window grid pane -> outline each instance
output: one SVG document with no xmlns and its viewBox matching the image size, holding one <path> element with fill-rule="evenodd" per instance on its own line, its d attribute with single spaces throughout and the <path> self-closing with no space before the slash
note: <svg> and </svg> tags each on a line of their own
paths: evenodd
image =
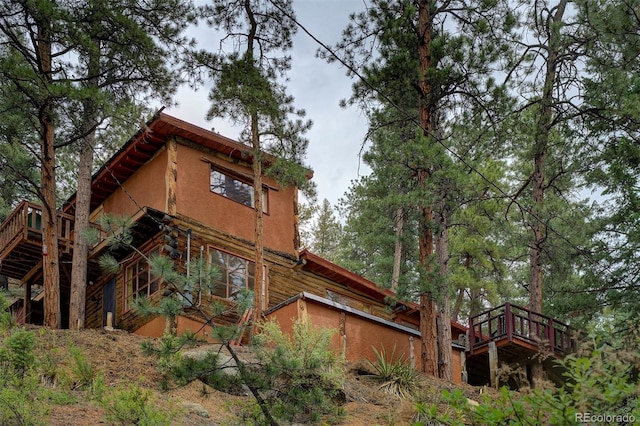
<svg viewBox="0 0 640 426">
<path fill-rule="evenodd" d="M 210 191 L 230 199 L 249 207 L 255 207 L 254 190 L 252 185 L 225 174 L 221 171 L 217 170 L 212 167 L 210 173 Z M 262 189 L 262 211 L 268 213 L 268 192 L 266 188 Z"/>
<path fill-rule="evenodd" d="M 220 278 L 212 291 L 212 295 L 227 298 L 234 299 L 242 289 L 253 289 L 254 285 L 254 263 L 242 258 L 214 249 L 210 249 L 210 261 L 212 265 L 217 267 L 220 272 Z"/>
<path fill-rule="evenodd" d="M 153 275 L 149 264 L 145 258 L 140 258 L 135 261 L 125 269 L 125 312 L 131 308 L 135 299 L 149 297 L 160 289 L 160 278 Z M 147 257 L 158 255 L 159 249 L 155 248 L 146 254 Z"/>
</svg>

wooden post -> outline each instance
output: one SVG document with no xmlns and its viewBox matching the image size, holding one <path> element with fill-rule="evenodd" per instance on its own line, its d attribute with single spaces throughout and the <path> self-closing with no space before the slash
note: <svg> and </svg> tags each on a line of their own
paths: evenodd
<svg viewBox="0 0 640 426">
<path fill-rule="evenodd" d="M 414 340 L 413 336 L 409 336 L 409 344 L 410 352 L 409 350 L 410 356 L 410 366 L 415 369 L 415 357 Z"/>
<path fill-rule="evenodd" d="M 497 389 L 498 387 L 497 368 L 498 370 L 498 357 L 497 348 L 495 342 L 491 341 L 488 346 L 489 362 L 490 377 L 490 381 L 491 387 Z"/>
<path fill-rule="evenodd" d="M 31 323 L 31 317 L 32 305 L 31 301 L 32 297 L 32 293 L 31 280 L 25 281 L 23 285 L 25 286 L 24 291 L 24 324 Z"/>
<path fill-rule="evenodd" d="M 167 164 L 165 176 L 166 190 L 166 212 L 170 215 L 174 216 L 177 212 L 177 142 L 174 136 L 166 141 L 167 159 Z"/>
<path fill-rule="evenodd" d="M 468 349 L 471 355 L 475 354 L 474 353 L 475 339 L 476 341 L 475 331 L 474 318 L 476 317 L 471 317 L 469 320 L 468 341 Z"/>
<path fill-rule="evenodd" d="M 113 330 L 113 313 L 111 312 L 107 312 L 106 324 L 105 329 L 110 331 Z"/>
<path fill-rule="evenodd" d="M 510 343 L 513 339 L 513 335 L 514 319 L 510 303 L 506 303 L 505 310 L 505 323 L 507 339 Z"/>
<path fill-rule="evenodd" d="M 344 312 L 340 312 L 339 325 L 339 330 L 342 341 L 342 353 L 346 360 L 347 341 L 346 330 L 346 315 Z"/>
<path fill-rule="evenodd" d="M 460 351 L 461 360 L 460 358 L 461 366 L 461 379 L 463 383 L 468 383 L 468 374 L 466 368 L 466 355 L 465 351 Z"/>
<path fill-rule="evenodd" d="M 297 320 L 301 323 L 306 325 L 309 321 L 308 313 L 307 311 L 306 302 L 302 299 L 298 299 L 297 302 Z"/>
</svg>

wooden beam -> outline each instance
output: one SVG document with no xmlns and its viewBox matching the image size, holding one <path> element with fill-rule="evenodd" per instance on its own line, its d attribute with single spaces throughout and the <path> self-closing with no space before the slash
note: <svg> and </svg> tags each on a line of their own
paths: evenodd
<svg viewBox="0 0 640 426">
<path fill-rule="evenodd" d="M 306 302 L 302 298 L 297 300 L 297 320 L 301 323 L 306 325 L 309 321 L 309 317 L 307 309 Z"/>
<path fill-rule="evenodd" d="M 342 355 L 346 358 L 347 343 L 346 326 L 346 316 L 345 312 L 340 312 L 339 327 L 339 331 L 342 341 Z"/>
<path fill-rule="evenodd" d="M 460 359 L 461 367 L 461 375 L 462 375 L 461 379 L 463 383 L 468 383 L 468 373 L 466 367 L 466 355 L 465 351 L 460 351 L 461 361 Z"/>
<path fill-rule="evenodd" d="M 43 263 L 41 259 L 21 280 L 21 285 L 22 285 L 39 277 L 39 275 L 42 275 L 42 269 Z"/>
<path fill-rule="evenodd" d="M 490 378 L 490 383 L 493 388 L 497 389 L 498 387 L 497 368 L 498 370 L 498 355 L 496 343 L 492 341 L 488 346 Z"/>
<path fill-rule="evenodd" d="M 174 216 L 177 212 L 177 167 L 178 169 L 177 160 L 177 143 L 175 137 L 171 137 L 166 141 L 167 153 L 167 165 L 165 177 L 166 185 L 166 212 L 170 215 Z"/>
</svg>

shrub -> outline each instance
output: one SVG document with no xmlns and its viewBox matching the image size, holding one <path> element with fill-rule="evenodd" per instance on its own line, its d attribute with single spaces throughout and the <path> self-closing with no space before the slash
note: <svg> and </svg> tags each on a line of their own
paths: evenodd
<svg viewBox="0 0 640 426">
<path fill-rule="evenodd" d="M 4 330 L 6 334 L 0 344 L 0 425 L 21 425 L 25 424 L 34 425 L 45 424 L 46 408 L 39 398 L 39 379 L 37 371 L 34 367 L 36 360 L 34 353 L 35 335 L 31 332 L 16 328 L 9 330 Z"/>
<path fill-rule="evenodd" d="M 531 390 L 525 393 L 518 393 L 502 388 L 498 395 L 487 395 L 478 406 L 472 407 L 460 392 L 443 392 L 444 401 L 454 407 L 453 411 L 445 414 L 439 413 L 436 407 L 418 403 L 416 407 L 422 421 L 434 420 L 447 425 L 461 425 L 465 424 L 484 425 L 524 425 L 541 424 L 570 425 L 578 423 L 593 423 L 585 419 L 584 415 L 611 416 L 604 423 L 615 423 L 640 421 L 640 389 L 637 383 L 637 373 L 640 366 L 640 355 L 635 348 L 638 342 L 621 342 L 617 344 L 611 344 L 602 336 L 594 336 L 583 348 L 581 353 L 567 356 L 560 364 L 566 371 L 566 382 L 562 387 Z"/>
<path fill-rule="evenodd" d="M 131 385 L 123 390 L 116 390 L 111 393 L 106 395 L 103 399 L 102 404 L 107 412 L 106 417 L 107 421 L 123 425 L 156 426 L 167 425 L 171 425 L 172 415 L 154 407 L 155 401 L 153 400 L 151 391 L 143 389 L 136 385 Z"/>
<path fill-rule="evenodd" d="M 379 351 L 372 347 L 376 357 L 376 362 L 369 362 L 375 372 L 375 377 L 382 382 L 379 388 L 385 392 L 395 396 L 403 398 L 412 396 L 419 387 L 420 373 L 406 362 L 404 354 L 400 354 L 396 355 L 396 348 L 395 346 L 390 356 L 388 357 L 384 348 Z"/>
<path fill-rule="evenodd" d="M 33 351 L 35 344 L 35 338 L 34 334 L 23 329 L 14 329 L 8 336 L 4 338 L 2 347 L 0 347 L 0 366 L 7 376 L 22 380 L 30 367 L 34 364 L 36 359 Z"/>
<path fill-rule="evenodd" d="M 310 323 L 296 322 L 293 327 L 293 337 L 283 333 L 276 321 L 270 321 L 263 324 L 261 332 L 254 340 L 260 367 L 256 372 L 261 375 L 267 386 L 266 399 L 274 417 L 287 421 L 317 421 L 323 418 L 330 421 L 338 419 L 342 413 L 340 405 L 343 396 L 344 364 L 342 357 L 330 349 L 330 341 L 335 330 L 314 328 Z"/>
<path fill-rule="evenodd" d="M 74 388 L 85 389 L 91 386 L 95 378 L 96 374 L 91 364 L 88 359 L 80 349 L 76 347 L 69 348 L 69 352 L 73 360 L 72 370 L 75 380 Z"/>
</svg>

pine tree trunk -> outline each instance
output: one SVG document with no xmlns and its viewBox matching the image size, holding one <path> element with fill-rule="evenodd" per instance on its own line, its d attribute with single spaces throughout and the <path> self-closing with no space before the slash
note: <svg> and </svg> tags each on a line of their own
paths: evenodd
<svg viewBox="0 0 640 426">
<path fill-rule="evenodd" d="M 43 244 L 43 267 L 44 305 L 44 325 L 53 328 L 61 328 L 60 289 L 60 280 L 56 196 L 55 158 L 53 113 L 50 99 L 45 99 L 44 104 L 40 110 L 39 119 L 41 131 L 41 184 L 40 195 L 43 206 L 42 228 Z M 50 23 L 46 19 L 38 23 L 38 38 L 37 45 L 41 71 L 46 83 L 50 83 L 52 68 L 52 61 Z"/>
<path fill-rule="evenodd" d="M 43 258 L 44 308 L 44 326 L 56 329 L 61 327 L 60 282 L 58 236 L 56 203 L 55 164 L 53 141 L 54 137 L 54 124 L 46 112 L 40 117 L 43 135 L 41 155 L 42 155 L 42 166 L 41 189 L 43 205 L 42 230 L 43 238 Z"/>
<path fill-rule="evenodd" d="M 95 131 L 97 124 L 97 108 L 93 92 L 89 92 L 83 103 L 84 109 L 83 113 L 82 138 L 80 145 L 74 225 L 74 245 L 72 261 L 71 286 L 69 320 L 69 329 L 84 329 L 85 323 L 86 294 L 87 282 L 87 268 L 89 247 L 83 236 L 89 227 L 91 192 L 91 174 L 94 156 L 95 136 Z M 87 87 L 92 90 L 97 87 L 98 82 L 100 51 L 89 53 Z M 94 44 L 98 47 L 100 42 L 94 39 Z"/>
<path fill-rule="evenodd" d="M 427 75 L 431 65 L 431 57 L 430 46 L 432 38 L 432 19 L 429 0 L 421 0 L 419 4 L 418 17 L 419 45 L 418 49 L 420 72 L 420 79 L 419 84 L 420 94 L 418 103 L 419 115 L 419 121 L 425 135 L 429 138 L 432 128 L 432 107 L 429 97 L 432 90 Z M 424 292 L 420 297 L 421 362 L 422 371 L 436 377 L 438 373 L 437 344 L 437 327 L 436 322 L 437 310 L 430 292 Z M 420 209 L 422 222 L 419 238 L 419 262 L 426 270 L 430 269 L 429 262 L 433 252 L 432 217 L 432 207 L 421 205 Z M 418 170 L 418 187 L 425 188 L 429 177 L 429 170 Z"/>
<path fill-rule="evenodd" d="M 263 295 L 264 267 L 264 240 L 263 217 L 262 184 L 262 165 L 261 150 L 258 129 L 258 118 L 256 113 L 252 117 L 253 168 L 254 174 L 254 195 L 255 217 L 255 246 L 254 305 L 252 327 L 252 336 L 256 335 L 258 325 L 262 317 Z"/>
<path fill-rule="evenodd" d="M 447 277 L 448 273 L 448 261 L 449 257 L 448 248 L 448 211 L 444 205 L 446 200 L 442 200 L 439 204 L 438 227 L 435 244 L 440 276 L 438 290 L 439 295 L 438 302 L 438 319 L 437 323 L 438 331 L 438 375 L 442 379 L 452 382 L 453 378 L 452 373 L 452 344 L 451 321 L 451 308 Z"/>
<path fill-rule="evenodd" d="M 459 321 L 460 312 L 464 298 L 465 289 L 464 288 L 460 288 L 453 307 L 451 316 L 453 321 Z"/>
<path fill-rule="evenodd" d="M 402 207 L 398 207 L 396 214 L 396 232 L 395 237 L 394 258 L 394 262 L 392 276 L 391 290 L 396 292 L 399 285 L 402 258 L 403 254 L 403 246 L 402 242 L 404 219 L 404 213 Z"/>
<path fill-rule="evenodd" d="M 465 288 L 459 288 L 458 295 L 452 311 L 452 318 L 454 321 L 458 321 L 460 312 L 464 298 Z M 472 257 L 468 252 L 465 257 L 465 269 L 469 271 L 470 267 Z M 470 312 L 468 316 L 472 316 Z"/>
<path fill-rule="evenodd" d="M 543 92 L 540 101 L 541 108 L 536 130 L 534 152 L 534 170 L 532 178 L 533 223 L 533 235 L 530 244 L 530 294 L 529 307 L 533 312 L 542 313 L 543 309 L 542 251 L 545 240 L 545 225 L 543 218 L 545 182 L 545 163 L 551 129 L 553 125 L 553 106 L 554 100 L 553 93 L 555 88 L 560 46 L 560 35 L 559 31 L 568 0 L 560 0 L 554 12 L 546 22 L 546 30 L 549 35 Z M 532 365 L 532 378 L 534 387 L 538 385 L 544 376 L 542 364 L 538 361 Z"/>
<path fill-rule="evenodd" d="M 437 308 L 432 299 L 431 294 L 427 292 L 423 292 L 420 296 L 420 321 L 419 326 L 421 337 L 421 371 L 434 377 L 438 377 L 437 330 Z"/>
<path fill-rule="evenodd" d="M 78 176 L 74 225 L 74 241 L 72 263 L 69 323 L 69 329 L 84 329 L 87 279 L 88 245 L 83 236 L 89 226 L 90 204 L 91 191 L 90 187 L 93 158 L 94 132 L 92 131 L 84 139 L 80 148 Z"/>
<path fill-rule="evenodd" d="M 481 298 L 481 293 L 480 289 L 476 288 L 472 288 L 470 291 L 470 304 L 469 315 L 470 317 L 481 313 L 483 308 L 480 298 Z"/>
</svg>

